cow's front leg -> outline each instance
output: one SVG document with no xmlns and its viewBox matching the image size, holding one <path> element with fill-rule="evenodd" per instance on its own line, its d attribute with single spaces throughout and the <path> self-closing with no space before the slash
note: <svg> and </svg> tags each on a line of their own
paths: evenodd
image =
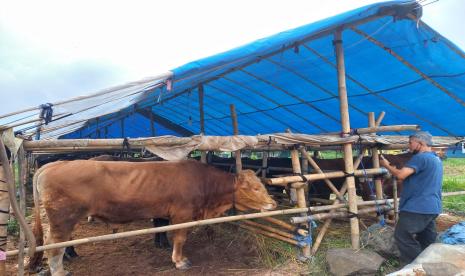
<svg viewBox="0 0 465 276">
<path fill-rule="evenodd" d="M 173 240 L 173 246 L 172 261 L 174 262 L 177 269 L 181 269 L 183 270 L 188 269 L 192 266 L 190 262 L 187 258 L 183 256 L 183 247 L 185 243 L 187 236 L 187 230 L 185 229 L 181 229 L 179 230 L 174 231 Z"/>
</svg>

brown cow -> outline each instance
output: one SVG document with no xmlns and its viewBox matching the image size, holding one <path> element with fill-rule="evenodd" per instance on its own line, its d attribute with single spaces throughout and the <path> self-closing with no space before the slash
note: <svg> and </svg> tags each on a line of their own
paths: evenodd
<svg viewBox="0 0 465 276">
<path fill-rule="evenodd" d="M 39 194 L 49 220 L 49 232 L 47 243 L 63 242 L 69 240 L 74 226 L 83 218 L 90 215 L 109 222 L 121 223 L 156 217 L 168 218 L 175 224 L 196 220 L 217 217 L 232 207 L 242 210 L 252 209 L 259 210 L 269 210 L 276 207 L 276 203 L 267 193 L 263 185 L 251 170 L 244 170 L 236 176 L 208 166 L 196 161 L 162 162 L 145 162 L 139 163 L 84 160 L 60 161 L 48 164 L 39 169 L 34 176 L 34 191 L 36 208 L 34 231 L 37 240 L 41 240 L 42 227 L 39 211 Z M 177 269 L 186 269 L 190 267 L 190 262 L 183 254 L 182 249 L 187 237 L 187 229 L 174 230 L 172 259 Z M 49 253 L 49 264 L 52 275 L 65 275 L 62 260 L 64 249 L 51 249 Z M 31 261 L 33 267 L 43 257 L 39 254 Z"/>
</svg>

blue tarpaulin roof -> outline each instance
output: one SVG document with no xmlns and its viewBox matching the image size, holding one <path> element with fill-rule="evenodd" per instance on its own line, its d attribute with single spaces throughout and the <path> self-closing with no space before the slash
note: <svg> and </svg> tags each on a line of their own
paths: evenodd
<svg viewBox="0 0 465 276">
<path fill-rule="evenodd" d="M 171 134 L 185 136 L 200 133 L 199 88 L 203 89 L 204 97 L 205 135 L 231 135 L 233 127 L 230 112 L 230 104 L 234 104 L 238 117 L 240 134 L 250 135 L 279 132 L 289 129 L 293 132 L 312 134 L 341 131 L 335 50 L 333 44 L 335 30 L 343 28 L 342 39 L 345 61 L 347 90 L 351 128 L 367 127 L 368 112 L 387 112 L 382 125 L 417 124 L 434 135 L 445 136 L 465 136 L 465 53 L 451 42 L 418 19 L 421 15 L 421 6 L 414 1 L 388 1 L 367 6 L 297 28 L 280 33 L 216 55 L 188 63 L 173 70 L 170 77 L 162 79 L 134 103 L 129 104 L 117 112 L 87 122 L 85 126 L 65 135 L 60 138 L 134 137 L 153 136 L 150 118 L 155 122 L 155 135 Z"/>
</svg>

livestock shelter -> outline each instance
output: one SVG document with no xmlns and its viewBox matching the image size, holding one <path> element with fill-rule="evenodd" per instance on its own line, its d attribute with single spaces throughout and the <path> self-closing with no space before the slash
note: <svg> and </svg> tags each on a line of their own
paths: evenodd
<svg viewBox="0 0 465 276">
<path fill-rule="evenodd" d="M 291 185 L 297 192 L 297 207 L 287 214 L 309 211 L 303 191 L 308 179 L 322 179 L 330 175 L 321 173 L 314 165 L 315 173 L 302 172 L 299 156 L 311 163 L 307 150 L 315 149 L 338 148 L 344 151 L 345 168 L 336 177 L 347 177 L 348 204 L 336 202 L 327 210 L 348 206 L 348 214 L 358 214 L 353 177 L 367 172 L 357 169 L 353 162 L 353 144 L 365 149 L 406 148 L 409 132 L 420 128 L 434 134 L 434 146 L 451 146 L 464 141 L 465 132 L 465 112 L 465 53 L 455 45 L 421 20 L 422 8 L 418 2 L 401 0 L 377 3 L 273 35 L 207 58 L 196 60 L 157 76 L 106 89 L 91 95 L 39 106 L 0 116 L 0 128 L 4 142 L 14 155 L 24 160 L 25 155 L 88 151 L 121 150 L 126 146 L 132 149 L 147 150 L 167 160 L 183 159 L 194 150 L 200 150 L 205 162 L 205 151 L 236 151 L 236 171 L 241 169 L 241 150 L 267 151 L 272 150 L 290 150 L 292 159 L 292 175 L 270 179 L 268 184 Z M 314 243 L 309 238 L 303 246 L 303 256 L 307 257 L 316 250 L 330 222 L 330 217 Z M 352 248 L 359 248 L 358 216 L 350 216 Z M 373 174 L 385 173 L 374 160 Z M 377 188 L 377 199 L 382 200 L 379 182 Z M 373 159 L 377 161 L 377 150 L 372 150 Z M 302 222 L 310 221 L 304 213 Z M 4 169 L 9 168 L 3 158 Z M 387 135 L 375 135 L 382 131 Z M 286 210 L 276 212 L 282 215 Z M 339 192 L 343 197 L 345 190 Z"/>
</svg>

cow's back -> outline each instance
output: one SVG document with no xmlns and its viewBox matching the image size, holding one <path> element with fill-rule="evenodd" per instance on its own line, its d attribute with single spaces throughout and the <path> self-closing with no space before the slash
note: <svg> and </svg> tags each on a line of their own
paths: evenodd
<svg viewBox="0 0 465 276">
<path fill-rule="evenodd" d="M 195 161 L 168 162 L 170 161 L 140 163 L 84 160 L 64 161 L 52 163 L 43 169 L 38 178 L 39 188 L 44 204 L 57 208 L 65 207 L 70 208 L 80 208 L 85 213 L 111 222 L 125 222 L 137 219 L 157 217 L 170 217 L 175 210 L 195 210 L 201 208 L 213 198 L 219 183 L 232 181 L 228 174 L 208 167 Z M 61 204 L 66 206 L 55 206 Z"/>
</svg>

